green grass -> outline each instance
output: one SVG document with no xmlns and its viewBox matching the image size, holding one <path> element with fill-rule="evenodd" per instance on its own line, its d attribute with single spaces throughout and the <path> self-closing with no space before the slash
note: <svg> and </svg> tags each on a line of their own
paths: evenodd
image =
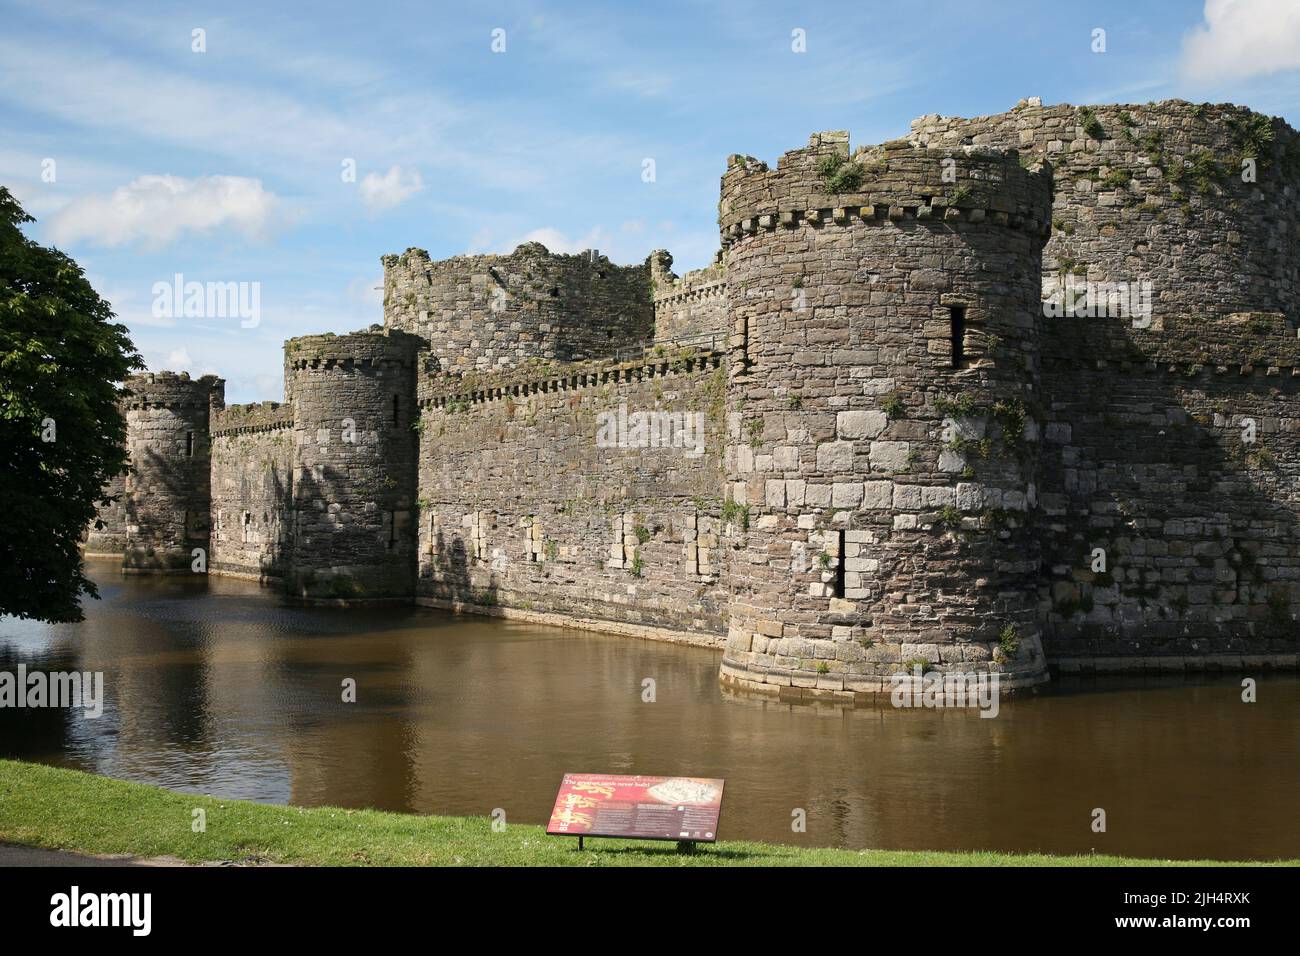
<svg viewBox="0 0 1300 956">
<path fill-rule="evenodd" d="M 1068 866 L 1179 865 L 1165 861 L 1098 856 L 1057 857 L 1041 855 L 819 849 L 746 842 L 724 842 L 679 854 L 673 844 L 595 839 L 580 853 L 573 838 L 547 837 L 540 826 L 511 824 L 502 832 L 493 832 L 490 819 L 406 815 L 366 810 L 288 807 L 188 795 L 148 785 L 117 781 L 88 773 L 0 759 L 0 842 L 105 855 L 172 856 L 191 862 L 216 861 L 278 862 L 309 865 L 684 866 L 706 865 L 945 866 Z M 206 810 L 206 833 L 191 832 L 192 810 Z"/>
</svg>

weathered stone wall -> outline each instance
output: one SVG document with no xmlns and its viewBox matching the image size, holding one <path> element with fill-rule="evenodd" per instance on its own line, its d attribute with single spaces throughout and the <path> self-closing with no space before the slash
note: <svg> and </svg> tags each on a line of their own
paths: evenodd
<svg viewBox="0 0 1300 956">
<path fill-rule="evenodd" d="M 656 250 L 650 257 L 651 276 L 653 281 L 655 322 L 654 339 L 659 342 L 705 339 L 712 335 L 724 335 L 729 325 L 729 310 L 725 266 L 719 253 L 717 261 L 707 267 L 689 272 L 680 278 L 671 271 L 672 257 L 666 250 Z"/>
<path fill-rule="evenodd" d="M 126 501 L 126 475 L 120 475 L 109 482 L 104 489 L 104 494 L 113 499 L 109 505 L 98 504 L 96 518 L 87 528 L 82 544 L 85 553 L 93 555 L 122 557 L 127 546 Z"/>
<path fill-rule="evenodd" d="M 1035 503 L 1037 429 L 1029 411 L 1037 396 L 1040 257 L 1048 220 L 1050 172 L 1022 168 L 1014 152 L 970 148 L 958 151 L 954 166 L 944 165 L 945 154 L 897 142 L 849 156 L 847 134 L 816 134 L 807 148 L 783 155 L 776 171 L 748 157 L 732 157 L 723 180 L 720 216 L 734 320 L 726 468 L 733 502 L 747 510 L 748 535 L 730 554 L 731 614 L 723 679 L 781 692 L 844 696 L 888 690 L 890 675 L 917 662 L 944 669 L 1002 670 L 1006 686 L 1032 684 L 1046 676 L 1035 609 L 1040 562 L 1029 518 Z"/>
<path fill-rule="evenodd" d="M 725 375 L 720 354 L 684 350 L 624 364 L 585 363 L 541 379 L 526 374 L 427 378 L 421 382 L 419 593 L 421 601 L 445 605 L 485 605 L 676 632 L 671 638 L 719 646 L 725 632 L 725 587 L 722 583 L 721 429 Z M 624 430 L 621 424 L 649 411 L 659 413 L 652 431 Z M 678 434 L 690 439 L 685 448 L 672 446 Z"/>
<path fill-rule="evenodd" d="M 1133 328 L 1130 321 L 1112 318 L 1056 320 L 1044 340 L 1046 401 L 1040 524 L 1045 568 L 1041 603 L 1048 657 L 1068 670 L 1125 667 L 1180 671 L 1264 660 L 1295 661 L 1300 590 L 1300 343 L 1280 314 L 1245 314 L 1222 318 L 1168 317 L 1160 330 Z"/>
<path fill-rule="evenodd" d="M 1044 277 L 1055 282 L 1151 282 L 1150 316 L 1119 314 L 1112 304 L 1099 315 L 1043 319 L 1045 444 L 1041 465 L 1039 532 L 1045 559 L 1040 608 L 1048 657 L 1068 669 L 1130 667 L 1171 670 L 1295 654 L 1293 587 L 1300 570 L 1292 541 L 1296 510 L 1292 380 L 1300 288 L 1299 142 L 1289 125 L 1238 107 L 1173 101 L 1140 106 L 1044 107 L 1027 100 L 1010 113 L 970 120 L 929 116 L 913 122 L 913 139 L 939 149 L 968 143 L 1011 146 L 1050 160 L 1056 173 L 1052 236 L 1044 251 Z M 1257 182 L 1242 182 L 1242 160 L 1255 157 Z M 1241 440 L 1245 418 L 1256 421 L 1255 444 Z"/>
<path fill-rule="evenodd" d="M 1052 163 L 1055 181 L 1052 236 L 1044 251 L 1044 276 L 1050 279 L 1062 273 L 1093 282 L 1152 282 L 1155 327 L 1167 316 L 1218 315 L 1255 310 L 1300 315 L 1300 138 L 1285 122 L 1232 105 L 1193 104 L 1176 100 L 1142 105 L 1042 106 L 1030 99 L 1008 113 L 969 119 L 932 115 L 913 120 L 911 137 L 923 145 L 942 150 L 968 144 L 1015 148 Z M 1242 159 L 1256 158 L 1256 182 L 1242 182 Z"/>
<path fill-rule="evenodd" d="M 419 344 L 412 335 L 373 327 L 370 332 L 302 337 L 285 343 L 286 396 L 294 406 L 293 447 L 295 470 L 291 488 L 292 570 L 284 579 L 287 592 L 310 598 L 369 599 L 412 595 L 415 569 L 414 533 L 416 424 L 415 383 Z"/>
<path fill-rule="evenodd" d="M 294 460 L 293 406 L 270 402 L 232 406 L 212 413 L 211 515 L 212 537 L 209 569 L 214 572 L 252 576 L 262 579 L 281 577 L 289 567 L 291 540 L 290 522 Z"/>
<path fill-rule="evenodd" d="M 193 548 L 209 548 L 211 571 L 283 578 L 288 593 L 313 598 L 388 598 L 546 617 L 725 648 L 723 680 L 793 697 L 881 692 L 903 667 L 1001 671 L 1005 688 L 1035 684 L 1055 662 L 1065 670 L 1295 664 L 1300 606 L 1300 302 L 1297 135 L 1285 124 L 1230 106 L 1043 107 L 1029 100 L 1000 117 L 917 119 L 910 139 L 850 153 L 846 134 L 822 133 L 771 168 L 747 156 L 730 157 L 718 209 L 723 251 L 712 266 L 677 278 L 665 251 L 632 268 L 525 244 L 512 254 L 431 261 L 420 249 L 385 258 L 385 327 L 286 342 L 286 403 L 224 408 L 221 380 L 163 373 L 133 377 L 125 403 L 132 468 L 85 549 L 122 554 L 131 569 L 190 568 Z M 1041 304 L 1044 275 L 1097 283 L 1152 282 L 1151 316 L 1056 317 Z M 697 414 L 705 416 L 700 455 L 662 440 Z M 1240 159 L 1255 155 L 1259 182 L 1241 182 Z"/>
<path fill-rule="evenodd" d="M 437 368 L 444 371 L 488 370 L 531 362 L 575 361 L 611 355 L 617 350 L 640 345 L 652 338 L 654 318 L 648 265 L 617 266 L 603 256 L 553 254 L 536 242 L 523 244 L 509 255 L 460 256 L 432 263 L 424 250 L 409 249 L 401 255 L 383 256 L 385 325 L 421 336 L 428 342 Z"/>
<path fill-rule="evenodd" d="M 210 459 L 209 428 L 210 404 L 223 405 L 224 383 L 213 375 L 192 380 L 187 373 L 158 372 L 132 376 L 126 383 L 128 394 L 125 401 L 130 469 L 124 485 L 124 566 L 133 570 L 190 570 L 194 548 L 209 549 Z"/>
</svg>

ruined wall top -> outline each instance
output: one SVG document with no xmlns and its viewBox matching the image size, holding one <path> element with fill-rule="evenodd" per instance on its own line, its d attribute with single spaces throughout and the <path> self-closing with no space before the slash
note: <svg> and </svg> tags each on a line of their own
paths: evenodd
<svg viewBox="0 0 1300 956">
<path fill-rule="evenodd" d="M 293 427 L 293 405 L 270 401 L 233 405 L 214 410 L 210 427 L 211 433 L 215 436 L 274 430 Z"/>
<path fill-rule="evenodd" d="M 439 366 L 449 371 L 513 366 L 532 359 L 572 361 L 602 356 L 649 340 L 654 331 L 649 264 L 621 266 L 593 249 L 575 255 L 550 253 L 542 243 L 528 242 L 506 255 L 473 255 L 433 261 L 425 250 L 410 247 L 404 254 L 383 256 L 385 326 L 411 332 L 426 340 Z"/>
<path fill-rule="evenodd" d="M 135 374 L 128 377 L 124 384 L 123 403 L 127 408 L 160 407 L 223 407 L 225 382 L 216 375 L 205 375 L 195 379 L 186 372 L 159 371 Z"/>
<path fill-rule="evenodd" d="M 722 179 L 719 221 L 724 247 L 757 230 L 801 223 L 841 222 L 848 218 L 988 221 L 1017 228 L 1041 229 L 1050 211 L 1051 173 L 1041 162 L 1028 169 L 1016 149 L 974 146 L 933 150 L 901 140 L 851 151 L 847 131 L 813 133 L 807 147 L 785 153 L 774 169 L 750 156 L 732 155 Z"/>
<path fill-rule="evenodd" d="M 323 366 L 375 365 L 385 363 L 413 365 L 422 343 L 417 337 L 396 329 L 388 329 L 375 323 L 366 330 L 343 334 L 327 333 L 294 338 L 285 341 L 285 359 L 288 366 L 296 369 Z"/>
<path fill-rule="evenodd" d="M 1286 122 L 1231 104 L 1193 104 L 1180 100 L 1128 105 L 1044 105 L 1032 97 L 1005 113 L 969 118 L 926 115 L 912 121 L 912 142 L 930 149 L 1018 148 L 1028 156 L 1051 161 L 1055 178 L 1053 230 L 1044 258 L 1044 271 L 1096 282 L 1151 282 L 1156 320 L 1181 313 L 1215 317 L 1250 311 L 1280 311 L 1294 317 L 1300 312 L 1300 138 Z"/>
<path fill-rule="evenodd" d="M 656 341 L 667 342 L 694 339 L 721 333 L 727 328 L 728 288 L 724 256 L 720 250 L 709 265 L 679 276 L 672 272 L 673 257 L 666 249 L 652 251 L 649 260 L 653 293 L 655 317 L 654 337 Z"/>
</svg>

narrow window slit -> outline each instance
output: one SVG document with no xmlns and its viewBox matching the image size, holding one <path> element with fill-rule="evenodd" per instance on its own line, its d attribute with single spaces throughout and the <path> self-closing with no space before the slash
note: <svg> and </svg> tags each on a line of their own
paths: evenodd
<svg viewBox="0 0 1300 956">
<path fill-rule="evenodd" d="M 949 308 L 951 328 L 951 367 L 957 369 L 965 367 L 966 307 L 954 306 Z"/>
<path fill-rule="evenodd" d="M 845 556 L 845 531 L 840 529 L 837 533 L 837 547 L 838 553 L 835 569 L 834 594 L 835 598 L 845 598 L 845 567 L 846 563 Z"/>
</svg>

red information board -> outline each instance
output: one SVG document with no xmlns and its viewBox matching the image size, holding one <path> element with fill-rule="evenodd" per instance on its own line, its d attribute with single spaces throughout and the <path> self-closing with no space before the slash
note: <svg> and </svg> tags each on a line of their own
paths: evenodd
<svg viewBox="0 0 1300 956">
<path fill-rule="evenodd" d="M 592 836 L 715 843 L 724 783 L 722 779 L 570 773 L 564 775 L 546 832 L 551 835 Z"/>
</svg>

